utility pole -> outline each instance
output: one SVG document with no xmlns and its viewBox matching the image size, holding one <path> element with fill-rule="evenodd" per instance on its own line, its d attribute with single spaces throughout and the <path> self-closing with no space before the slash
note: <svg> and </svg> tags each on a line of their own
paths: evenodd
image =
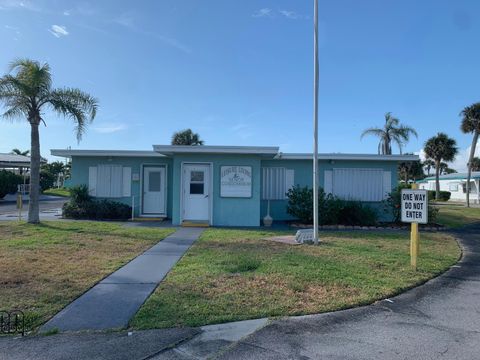
<svg viewBox="0 0 480 360">
<path fill-rule="evenodd" d="M 318 0 L 314 0 L 314 117 L 314 130 L 313 132 L 314 136 L 313 140 L 314 144 L 313 149 L 313 238 L 314 244 L 318 244 L 319 239 L 318 232 L 318 188 L 319 184 L 318 163 L 318 92 L 319 72 L 318 49 Z"/>
</svg>

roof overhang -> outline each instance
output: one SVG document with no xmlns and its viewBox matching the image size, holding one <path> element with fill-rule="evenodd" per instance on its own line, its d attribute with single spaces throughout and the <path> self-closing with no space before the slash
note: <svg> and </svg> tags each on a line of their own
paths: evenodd
<svg viewBox="0 0 480 360">
<path fill-rule="evenodd" d="M 145 151 L 123 150 L 80 150 L 58 149 L 51 149 L 51 155 L 55 156 L 71 158 L 73 156 L 79 156 L 102 157 L 163 157 L 165 156 L 153 151 Z"/>
<path fill-rule="evenodd" d="M 26 167 L 30 167 L 30 164 L 31 160 L 29 156 L 27 156 L 16 154 L 7 154 L 1 153 L 0 156 L 0 168 L 9 168 Z M 46 162 L 44 159 L 41 159 L 41 163 Z"/>
<path fill-rule="evenodd" d="M 154 151 L 164 155 L 185 154 L 224 154 L 247 155 L 254 155 L 274 157 L 278 154 L 279 147 L 253 146 L 204 146 L 206 145 L 197 146 L 169 145 L 153 145 Z"/>
<path fill-rule="evenodd" d="M 392 161 L 396 162 L 415 161 L 419 161 L 420 159 L 418 155 L 389 155 L 367 154 L 357 154 L 335 153 L 322 153 L 318 154 L 318 160 L 343 160 L 366 161 Z M 290 160 L 313 160 L 313 153 L 279 153 L 275 159 Z"/>
</svg>

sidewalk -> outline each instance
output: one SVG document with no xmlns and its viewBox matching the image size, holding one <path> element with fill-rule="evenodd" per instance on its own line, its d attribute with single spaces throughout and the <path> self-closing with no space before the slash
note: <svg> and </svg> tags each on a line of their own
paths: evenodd
<svg viewBox="0 0 480 360">
<path fill-rule="evenodd" d="M 175 264 L 198 238 L 204 229 L 196 228 L 180 228 L 173 234 L 164 239 L 124 266 L 101 281 L 66 307 L 40 328 L 42 332 L 55 329 L 62 331 L 95 330 L 117 329 L 126 327 L 130 320 L 157 286 Z"/>
</svg>

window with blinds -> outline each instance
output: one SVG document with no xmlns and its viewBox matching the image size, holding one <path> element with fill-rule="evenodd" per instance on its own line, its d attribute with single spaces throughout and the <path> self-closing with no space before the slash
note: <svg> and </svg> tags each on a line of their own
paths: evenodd
<svg viewBox="0 0 480 360">
<path fill-rule="evenodd" d="M 294 170 L 281 167 L 268 167 L 262 168 L 262 200 L 283 200 L 287 199 L 286 193 L 290 188 L 294 186 Z"/>
<path fill-rule="evenodd" d="M 113 198 L 126 197 L 131 196 L 131 167 L 124 167 L 120 165 L 99 165 L 97 166 L 89 167 L 89 182 L 88 186 L 90 195 L 96 197 Z"/>
<path fill-rule="evenodd" d="M 324 175 L 324 189 L 326 193 L 330 193 L 343 199 L 348 200 L 355 200 L 371 202 L 376 202 L 384 200 L 392 190 L 391 177 L 391 172 L 379 169 L 338 168 L 340 169 L 325 170 Z"/>
</svg>

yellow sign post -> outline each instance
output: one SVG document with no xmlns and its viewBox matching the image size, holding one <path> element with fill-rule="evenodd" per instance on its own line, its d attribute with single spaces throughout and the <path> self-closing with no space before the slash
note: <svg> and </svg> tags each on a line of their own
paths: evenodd
<svg viewBox="0 0 480 360">
<path fill-rule="evenodd" d="M 19 192 L 17 195 L 17 205 L 19 221 L 23 220 L 22 219 L 22 213 L 23 203 L 22 194 Z"/>
<path fill-rule="evenodd" d="M 403 189 L 401 195 L 401 200 L 402 222 L 411 223 L 410 253 L 411 259 L 411 265 L 416 271 L 417 267 L 417 259 L 419 255 L 419 223 L 428 223 L 428 196 L 426 190 L 419 190 L 417 184 L 412 184 L 411 189 Z"/>
<path fill-rule="evenodd" d="M 419 254 L 419 239 L 418 222 L 414 222 L 412 223 L 411 224 L 411 232 L 410 247 L 411 265 L 416 271 L 417 269 L 417 258 Z M 418 189 L 418 185 L 416 184 L 412 184 L 412 190 L 414 190 Z"/>
</svg>

